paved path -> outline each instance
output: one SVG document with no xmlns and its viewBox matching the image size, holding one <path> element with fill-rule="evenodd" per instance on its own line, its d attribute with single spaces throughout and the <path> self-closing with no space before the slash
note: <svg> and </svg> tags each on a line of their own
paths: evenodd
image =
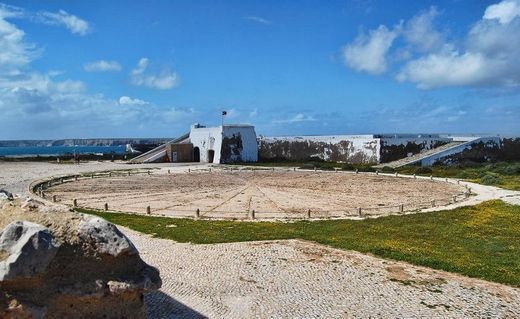
<svg viewBox="0 0 520 319">
<path fill-rule="evenodd" d="M 204 245 L 181 244 L 169 240 L 157 239 L 123 228 L 139 250 L 144 260 L 160 269 L 163 285 L 161 291 L 147 295 L 146 300 L 151 318 L 380 318 L 520 318 L 520 290 L 510 287 L 408 264 L 403 262 L 394 262 L 350 251 L 346 252 L 307 242 L 294 240 Z"/>
</svg>

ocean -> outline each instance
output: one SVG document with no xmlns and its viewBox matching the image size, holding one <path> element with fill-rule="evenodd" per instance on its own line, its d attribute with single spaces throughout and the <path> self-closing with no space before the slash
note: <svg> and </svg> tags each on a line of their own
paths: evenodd
<svg viewBox="0 0 520 319">
<path fill-rule="evenodd" d="M 54 156 L 75 154 L 124 154 L 126 150 L 126 145 L 120 145 L 118 146 L 53 146 L 31 147 L 0 147 L 0 157 L 14 157 L 35 156 L 39 155 L 44 156 Z"/>
</svg>

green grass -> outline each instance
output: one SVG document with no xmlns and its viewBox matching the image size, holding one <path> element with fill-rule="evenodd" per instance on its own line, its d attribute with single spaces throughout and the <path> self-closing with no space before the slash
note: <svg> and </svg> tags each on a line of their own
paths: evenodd
<svg viewBox="0 0 520 319">
<path fill-rule="evenodd" d="M 475 164 L 471 166 L 458 165 L 450 166 L 441 165 L 431 167 L 431 172 L 419 172 L 420 167 L 414 166 L 407 166 L 396 169 L 399 172 L 405 174 L 412 174 L 417 173 L 418 175 L 442 177 L 456 178 L 468 180 L 473 182 L 491 185 L 512 190 L 520 190 L 520 163 L 516 162 L 511 163 L 505 162 L 498 162 L 500 163 L 484 164 Z M 486 181 L 495 181 L 487 184 Z"/>
<path fill-rule="evenodd" d="M 117 224 L 148 234 L 181 242 L 188 242 L 202 244 L 281 239 L 304 239 L 342 249 L 370 253 L 380 257 L 406 261 L 411 263 L 520 287 L 520 206 L 509 205 L 496 199 L 475 206 L 425 214 L 395 216 L 359 221 L 342 220 L 302 221 L 292 223 L 268 222 L 209 221 L 146 216 L 121 213 L 111 213 L 81 209 L 76 211 L 97 215 Z"/>
</svg>

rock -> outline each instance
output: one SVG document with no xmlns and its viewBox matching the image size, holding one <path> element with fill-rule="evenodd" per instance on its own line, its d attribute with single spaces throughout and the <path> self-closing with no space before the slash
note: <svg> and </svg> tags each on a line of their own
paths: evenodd
<svg viewBox="0 0 520 319">
<path fill-rule="evenodd" d="M 10 200 L 10 201 L 14 200 L 13 194 L 3 189 L 0 189 L 0 200 L 5 199 Z"/>
<path fill-rule="evenodd" d="M 113 224 L 109 223 L 105 220 L 97 217 L 86 217 L 79 223 L 79 237 L 86 242 L 91 243 L 96 253 L 101 254 L 106 254 L 114 256 L 118 256 L 121 254 L 133 255 L 138 254 L 138 251 L 128 238 L 121 233 Z"/>
<path fill-rule="evenodd" d="M 0 233 L 0 318 L 145 318 L 146 312 L 144 301 L 144 293 L 162 287 L 159 271 L 142 260 L 136 248 L 126 236 L 114 225 L 100 218 L 71 212 L 59 206 L 28 200 L 22 203 L 20 199 L 15 199 L 0 212 L 0 225 L 7 225 Z"/>
<path fill-rule="evenodd" d="M 25 199 L 21 207 L 22 209 L 29 210 L 35 210 L 39 208 L 44 205 L 42 202 L 36 200 L 29 197 Z"/>
<path fill-rule="evenodd" d="M 8 256 L 0 262 L 0 280 L 10 280 L 21 277 L 30 277 L 35 275 L 44 271 L 56 254 L 59 246 L 48 229 L 40 225 L 25 221 L 16 221 L 9 224 L 2 232 L 0 236 L 0 251 Z"/>
</svg>

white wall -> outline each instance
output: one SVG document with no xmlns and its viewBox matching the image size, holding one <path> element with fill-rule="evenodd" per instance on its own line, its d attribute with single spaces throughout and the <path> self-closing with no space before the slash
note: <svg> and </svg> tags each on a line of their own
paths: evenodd
<svg viewBox="0 0 520 319">
<path fill-rule="evenodd" d="M 368 163 L 378 163 L 380 155 L 380 145 L 379 138 L 374 138 L 374 135 L 333 135 L 331 136 L 292 136 L 270 137 L 260 137 L 259 141 L 265 152 L 262 156 L 268 156 L 283 157 L 289 159 L 300 159 L 294 157 L 317 157 L 326 160 L 339 160 L 331 157 L 332 153 L 336 157 L 340 157 L 339 161 L 348 161 Z M 283 142 L 293 143 L 298 142 L 302 142 L 307 143 L 308 149 L 305 151 L 309 154 L 291 154 L 291 147 L 282 146 Z M 300 150 L 293 149 L 294 153 Z M 270 143 L 275 147 L 269 147 Z M 277 147 L 273 145 L 281 145 Z"/>
<path fill-rule="evenodd" d="M 242 140 L 242 149 L 239 155 L 232 158 L 233 161 L 255 162 L 258 160 L 258 149 L 255 130 L 253 126 L 247 125 L 226 125 L 223 127 L 200 127 L 192 126 L 190 133 L 190 141 L 193 145 L 194 148 L 198 147 L 200 151 L 200 162 L 208 162 L 208 150 L 214 150 L 214 163 L 221 163 L 222 161 L 221 155 L 223 138 L 226 137 L 231 138 L 239 135 Z"/>
<path fill-rule="evenodd" d="M 232 156 L 232 161 L 254 162 L 258 162 L 258 147 L 256 135 L 255 131 L 253 126 L 247 125 L 230 125 L 228 126 L 224 126 L 223 136 L 229 138 L 240 135 L 242 142 L 242 149 L 239 156 Z M 227 159 L 221 159 L 225 161 Z"/>
<path fill-rule="evenodd" d="M 193 145 L 194 148 L 197 147 L 200 149 L 200 162 L 208 162 L 208 150 L 215 150 L 214 163 L 220 163 L 220 153 L 222 142 L 222 127 L 196 128 L 192 126 L 190 133 L 190 141 Z"/>
</svg>

